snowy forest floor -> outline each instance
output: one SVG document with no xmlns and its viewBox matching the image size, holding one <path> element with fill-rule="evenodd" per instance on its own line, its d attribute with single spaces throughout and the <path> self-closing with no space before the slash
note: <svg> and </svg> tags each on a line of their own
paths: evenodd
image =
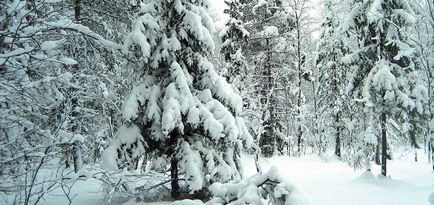
<svg viewBox="0 0 434 205">
<path fill-rule="evenodd" d="M 427 157 L 421 150 L 418 155 L 420 161 L 414 162 L 414 154 L 407 153 L 403 154 L 395 154 L 395 159 L 388 162 L 388 178 L 377 178 L 380 172 L 380 167 L 376 165 L 372 165 L 372 174 L 368 174 L 361 170 L 355 170 L 347 164 L 336 159 L 322 159 L 316 156 L 302 156 L 301 158 L 282 156 L 269 159 L 260 158 L 260 163 L 265 172 L 272 166 L 276 166 L 280 174 L 286 179 L 297 186 L 306 196 L 312 205 L 415 205 L 429 205 L 428 198 L 430 193 L 434 191 L 434 186 L 433 182 L 434 176 L 431 165 L 427 160 Z M 76 195 L 71 204 L 92 205 L 100 205 L 104 204 L 104 198 L 102 189 L 98 181 L 92 179 L 85 181 L 78 181 L 72 189 L 72 196 Z M 67 200 L 64 196 L 63 192 L 61 191 L 45 197 L 46 201 L 43 203 L 49 205 L 68 204 Z M 253 158 L 249 156 L 243 156 L 244 170 L 246 178 L 256 173 Z M 158 202 L 154 203 L 137 203 L 141 205 L 157 205 L 171 204 L 167 202 Z M 123 202 L 118 201 L 114 201 L 113 204 L 123 204 Z M 178 204 L 191 204 L 192 200 L 188 203 L 175 203 Z M 135 204 L 131 201 L 128 205 Z"/>
</svg>

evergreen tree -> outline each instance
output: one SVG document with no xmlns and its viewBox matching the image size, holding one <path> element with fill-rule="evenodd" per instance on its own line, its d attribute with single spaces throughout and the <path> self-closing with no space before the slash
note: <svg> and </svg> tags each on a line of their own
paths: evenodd
<svg viewBox="0 0 434 205">
<path fill-rule="evenodd" d="M 351 92 L 356 89 L 360 89 L 364 104 L 365 110 L 369 116 L 369 123 L 367 136 L 371 136 L 381 132 L 379 139 L 381 143 L 381 161 L 382 175 L 387 176 L 387 171 L 386 166 L 388 154 L 388 144 L 387 139 L 388 133 L 387 124 L 390 120 L 397 116 L 397 112 L 403 109 L 408 110 L 414 109 L 414 102 L 410 97 L 412 84 L 408 82 L 412 72 L 417 72 L 412 60 L 414 53 L 407 35 L 415 22 L 414 13 L 408 0 L 386 0 L 382 1 L 378 0 L 374 1 L 354 0 L 349 3 L 354 5 L 344 26 L 347 30 L 355 33 L 358 37 L 360 49 L 344 57 L 344 62 L 358 66 L 354 72 L 348 88 Z M 377 122 L 379 125 L 377 133 Z"/>
<path fill-rule="evenodd" d="M 132 53 L 142 62 L 138 66 L 143 69 L 145 74 L 140 84 L 133 89 L 123 106 L 122 116 L 124 123 L 119 129 L 114 140 L 104 154 L 105 167 L 116 169 L 128 167 L 134 170 L 138 159 L 146 153 L 148 157 L 162 173 L 166 172 L 166 166 L 170 166 L 172 197 L 179 198 L 181 189 L 179 180 L 184 179 L 186 183 L 185 187 L 191 194 L 205 189 L 213 182 L 237 181 L 241 179 L 239 161 L 240 149 L 252 147 L 252 139 L 245 126 L 243 119 L 239 117 L 242 109 L 242 101 L 240 96 L 235 93 L 227 82 L 215 72 L 213 66 L 206 58 L 214 51 L 214 43 L 211 35 L 213 24 L 208 14 L 206 1 L 192 1 L 184 0 L 166 1 L 152 0 L 142 5 L 137 18 L 126 41 L 126 48 L 132 48 Z"/>
<path fill-rule="evenodd" d="M 325 1 L 325 10 L 328 11 L 324 21 L 322 24 L 323 30 L 318 43 L 317 48 L 318 56 L 316 61 L 316 65 L 318 69 L 318 82 L 319 84 L 317 90 L 315 91 L 318 96 L 319 117 L 321 118 L 318 123 L 323 136 L 334 136 L 335 146 L 335 155 L 341 158 L 341 151 L 342 139 L 345 126 L 344 125 L 344 114 L 345 106 L 347 106 L 347 98 L 345 98 L 346 74 L 348 67 L 341 62 L 341 58 L 349 51 L 345 41 L 346 38 L 342 32 L 340 32 L 338 10 L 336 9 L 338 5 L 333 1 Z"/>
<path fill-rule="evenodd" d="M 230 7 L 223 12 L 228 14 L 230 18 L 226 24 L 225 29 L 221 32 L 222 44 L 221 51 L 224 55 L 224 58 L 227 63 L 224 69 L 225 70 L 223 75 L 225 76 L 227 81 L 232 84 L 237 85 L 239 90 L 243 87 L 242 81 L 245 81 L 247 74 L 247 63 L 242 50 L 243 44 L 247 42 L 249 35 L 248 31 L 244 27 L 244 23 L 242 20 L 243 15 L 241 10 L 245 6 L 245 2 L 241 0 L 230 0 L 224 2 Z"/>
</svg>

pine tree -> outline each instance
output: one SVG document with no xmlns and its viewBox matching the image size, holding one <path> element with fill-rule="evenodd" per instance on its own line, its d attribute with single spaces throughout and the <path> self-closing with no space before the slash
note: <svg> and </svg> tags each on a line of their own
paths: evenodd
<svg viewBox="0 0 434 205">
<path fill-rule="evenodd" d="M 358 65 L 350 82 L 349 90 L 360 89 L 364 104 L 365 110 L 369 114 L 370 124 L 369 129 L 370 135 L 378 133 L 375 124 L 379 123 L 379 142 L 381 142 L 381 161 L 382 175 L 387 176 L 387 168 L 388 146 L 387 137 L 388 133 L 387 124 L 389 120 L 394 118 L 399 110 L 410 110 L 414 108 L 414 102 L 410 97 L 411 84 L 409 80 L 411 73 L 417 71 L 412 61 L 413 49 L 410 43 L 407 35 L 415 22 L 414 13 L 410 6 L 409 1 L 403 0 L 386 0 L 382 1 L 378 0 L 374 1 L 356 0 L 350 1 L 353 7 L 345 24 L 346 29 L 353 32 L 358 35 L 360 49 L 344 57 L 344 61 L 349 64 Z"/>
<path fill-rule="evenodd" d="M 132 48 L 132 54 L 140 60 L 139 68 L 143 69 L 145 73 L 140 84 L 133 89 L 123 106 L 122 116 L 124 123 L 119 129 L 114 140 L 104 154 L 105 166 L 114 169 L 121 169 L 127 167 L 134 169 L 139 158 L 146 153 L 148 157 L 162 173 L 166 172 L 166 167 L 170 167 L 172 197 L 179 199 L 181 188 L 178 180 L 184 179 L 186 183 L 186 189 L 191 193 L 203 191 L 213 182 L 237 181 L 241 179 L 239 160 L 240 149 L 252 147 L 252 139 L 245 126 L 243 119 L 239 117 L 242 110 L 242 101 L 240 96 L 235 93 L 225 79 L 218 75 L 207 58 L 214 51 L 214 43 L 211 35 L 213 23 L 207 12 L 207 1 L 189 1 L 185 0 L 165 1 L 154 0 L 143 4 L 133 25 L 132 30 L 126 41 L 126 48 Z"/>
<path fill-rule="evenodd" d="M 241 0 L 230 0 L 224 2 L 230 7 L 223 12 L 228 14 L 230 18 L 227 23 L 223 31 L 221 32 L 222 44 L 221 52 L 224 54 L 224 58 L 227 63 L 225 67 L 225 71 L 223 75 L 225 76 L 227 81 L 232 84 L 237 85 L 239 90 L 243 88 L 242 81 L 246 80 L 247 74 L 247 63 L 242 50 L 243 44 L 247 42 L 249 35 L 248 31 L 244 27 L 242 19 L 243 15 L 241 10 L 245 6 L 245 2 Z"/>
<path fill-rule="evenodd" d="M 316 61 L 316 65 L 318 69 L 318 80 L 319 84 L 317 90 L 315 91 L 319 98 L 318 103 L 319 111 L 319 115 L 321 119 L 319 123 L 320 129 L 324 136 L 334 136 L 335 140 L 335 155 L 341 158 L 341 144 L 343 135 L 344 123 L 344 112 L 347 100 L 345 96 L 346 78 L 347 66 L 342 63 L 341 59 L 349 50 L 344 39 L 343 33 L 340 31 L 337 6 L 335 2 L 331 1 L 327 1 L 325 4 L 325 8 L 327 12 L 324 22 L 322 23 L 323 31 L 320 37 L 317 47 L 318 56 Z"/>
</svg>

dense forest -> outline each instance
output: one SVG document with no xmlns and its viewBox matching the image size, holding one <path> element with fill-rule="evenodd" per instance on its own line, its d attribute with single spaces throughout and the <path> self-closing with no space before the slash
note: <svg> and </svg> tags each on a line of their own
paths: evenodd
<svg viewBox="0 0 434 205">
<path fill-rule="evenodd" d="M 300 199 L 296 187 L 275 170 L 265 171 L 259 160 L 281 156 L 300 157 L 314 155 L 322 159 L 335 159 L 355 169 L 371 172 L 371 166 L 379 166 L 383 177 L 389 177 L 388 162 L 403 152 L 411 153 L 412 161 L 430 163 L 434 157 L 434 3 L 430 0 L 228 0 L 222 1 L 200 0 L 0 0 L 0 204 L 45 204 L 48 193 L 60 190 L 71 205 L 75 199 L 70 192 L 76 183 L 92 179 L 101 183 L 105 197 L 103 203 L 110 204 L 115 197 L 138 202 L 189 199 L 185 204 L 308 204 Z M 256 176 L 244 176 L 243 156 L 252 156 Z M 216 10 L 215 5 L 220 5 L 225 11 Z"/>
</svg>

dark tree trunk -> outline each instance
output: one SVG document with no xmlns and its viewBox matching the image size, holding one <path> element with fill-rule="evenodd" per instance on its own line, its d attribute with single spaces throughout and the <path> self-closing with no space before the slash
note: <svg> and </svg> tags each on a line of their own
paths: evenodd
<svg viewBox="0 0 434 205">
<path fill-rule="evenodd" d="M 340 122 L 340 118 L 339 113 L 336 113 L 335 119 L 336 127 L 336 141 L 335 150 L 335 154 L 337 157 L 341 157 L 341 145 L 340 132 L 340 128 L 339 124 Z"/>
<path fill-rule="evenodd" d="M 171 175 L 171 194 L 172 198 L 177 199 L 180 197 L 180 188 L 179 184 L 178 167 L 178 158 L 177 160 L 175 156 L 171 159 L 171 169 L 170 167 Z"/>
<path fill-rule="evenodd" d="M 301 156 L 301 152 L 302 136 L 302 131 L 301 124 L 298 128 L 299 130 L 297 139 L 298 155 L 299 156 Z"/>
<path fill-rule="evenodd" d="M 386 113 L 383 112 L 381 115 L 381 137 L 382 135 L 381 146 L 382 150 L 381 157 L 381 174 L 386 177 L 387 175 L 387 129 L 386 125 L 387 121 L 387 117 Z"/>
<path fill-rule="evenodd" d="M 412 126 L 410 130 L 410 139 L 411 145 L 415 150 L 415 161 L 417 161 L 417 156 L 416 149 L 418 149 L 420 148 L 418 144 L 417 143 L 416 136 L 417 124 L 415 119 L 414 119 L 416 114 L 415 111 L 411 111 L 410 116 L 410 121 Z"/>
<path fill-rule="evenodd" d="M 262 103 L 264 103 L 268 110 L 266 111 L 264 111 L 264 121 L 263 123 L 264 131 L 261 135 L 259 143 L 260 149 L 261 147 L 261 152 L 264 157 L 271 157 L 274 153 L 274 149 L 276 145 L 275 125 L 274 112 L 274 104 L 275 102 L 273 98 L 272 87 L 273 89 L 272 65 L 271 60 L 272 62 L 272 50 L 270 41 L 269 37 L 265 39 L 266 53 L 266 57 L 263 71 L 262 72 L 265 77 L 263 82 L 262 97 L 264 99 Z M 269 119 L 265 118 L 267 111 L 268 111 L 269 115 Z M 268 19 L 268 13 L 265 14 L 265 19 Z"/>
<path fill-rule="evenodd" d="M 430 147 L 430 151 L 431 161 L 433 168 L 433 172 L 434 170 L 434 144 L 433 140 L 430 140 L 430 145 L 429 145 Z"/>
<path fill-rule="evenodd" d="M 80 18 L 81 8 L 80 1 L 82 0 L 75 0 L 75 5 L 74 9 L 75 19 L 77 22 Z"/>
<path fill-rule="evenodd" d="M 296 12 L 295 21 L 296 19 L 297 39 L 297 60 L 298 66 L 297 64 L 298 72 L 298 89 L 297 104 L 298 114 L 300 117 L 301 113 L 301 103 L 302 103 L 301 99 L 302 75 L 302 67 L 301 44 L 301 38 L 299 21 L 300 19 L 298 15 L 298 12 Z M 299 157 L 301 154 L 302 133 L 303 134 L 301 123 L 301 119 L 299 117 L 298 122 L 298 134 L 297 139 L 298 151 Z"/>
<path fill-rule="evenodd" d="M 378 136 L 377 139 L 377 145 L 375 147 L 375 162 L 377 165 L 381 165 L 380 154 L 380 140 Z"/>
<path fill-rule="evenodd" d="M 73 154 L 74 170 L 76 174 L 82 167 L 82 157 L 80 149 L 80 144 L 82 144 L 78 141 L 76 141 L 73 143 L 73 147 L 72 152 Z"/>
<path fill-rule="evenodd" d="M 273 156 L 275 147 L 276 145 L 276 140 L 275 125 L 276 127 L 274 116 L 274 102 L 275 104 L 272 88 L 273 88 L 272 65 L 271 60 L 272 62 L 272 55 L 271 46 L 272 46 L 269 39 L 267 37 L 266 41 L 267 49 L 267 57 L 266 66 L 267 78 L 266 87 L 267 93 L 266 93 L 268 100 L 269 122 L 267 126 L 269 126 L 268 129 L 268 133 L 267 137 L 269 142 L 269 148 L 268 152 L 269 157 Z"/>
<path fill-rule="evenodd" d="M 66 157 L 65 164 L 65 168 L 70 168 L 70 163 L 68 157 Z"/>
</svg>

